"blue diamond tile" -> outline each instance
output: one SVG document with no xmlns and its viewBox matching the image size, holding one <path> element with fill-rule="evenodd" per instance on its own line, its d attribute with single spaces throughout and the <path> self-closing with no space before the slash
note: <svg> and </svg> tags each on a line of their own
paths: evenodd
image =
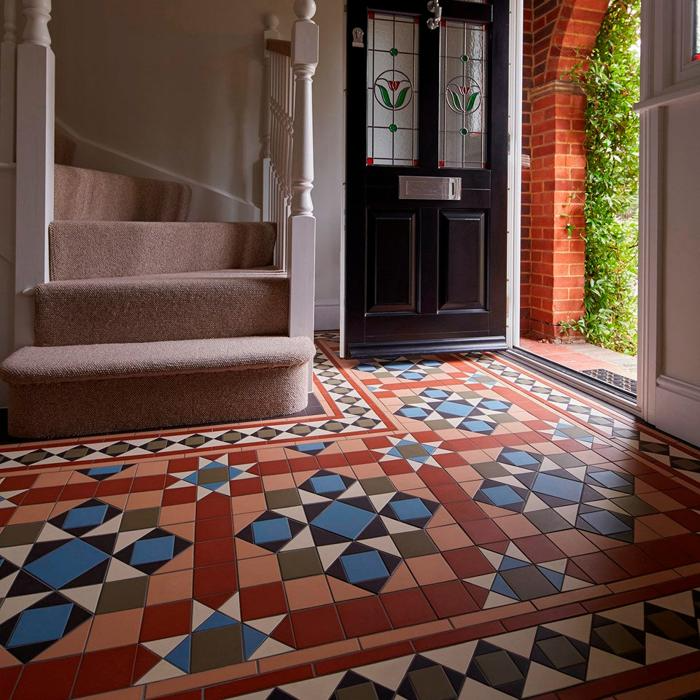
<svg viewBox="0 0 700 700">
<path fill-rule="evenodd" d="M 389 504 L 398 519 L 405 522 L 408 521 L 431 517 L 431 513 L 419 498 L 412 498 L 404 500 L 394 500 Z"/>
<path fill-rule="evenodd" d="M 577 481 L 563 478 L 544 473 L 539 473 L 533 485 L 532 490 L 539 494 L 547 495 L 573 502 L 579 502 L 583 490 L 583 484 Z"/>
<path fill-rule="evenodd" d="M 94 467 L 90 469 L 82 471 L 80 472 L 94 479 L 99 480 L 107 478 L 121 472 L 125 469 L 125 465 L 118 464 L 120 465 L 111 465 L 99 467 Z"/>
<path fill-rule="evenodd" d="M 610 471 L 601 471 L 599 472 L 589 472 L 589 476 L 603 486 L 612 489 L 623 487 L 629 487 L 630 483 L 617 473 Z"/>
<path fill-rule="evenodd" d="M 141 539 L 134 543 L 133 549 L 130 560 L 130 563 L 134 566 L 168 561 L 173 558 L 174 554 L 175 537 L 172 535 L 162 535 L 164 536 L 147 539 Z"/>
<path fill-rule="evenodd" d="M 435 389 L 427 389 L 420 395 L 427 397 L 435 399 L 446 399 L 449 395 L 449 393 L 443 390 Z"/>
<path fill-rule="evenodd" d="M 77 539 L 69 541 L 28 564 L 24 566 L 25 570 L 48 585 L 55 589 L 60 589 L 75 579 L 108 559 L 108 555 L 84 541 Z"/>
<path fill-rule="evenodd" d="M 347 490 L 346 489 L 345 483 L 339 475 L 329 475 L 323 476 L 312 477 L 310 480 L 316 494 L 323 495 L 329 493 L 334 493 Z"/>
<path fill-rule="evenodd" d="M 67 514 L 64 521 L 64 528 L 68 530 L 87 527 L 95 527 L 103 523 L 106 514 L 108 510 L 108 505 L 96 505 L 89 507 L 80 507 L 70 510 Z"/>
<path fill-rule="evenodd" d="M 537 465 L 540 461 L 527 452 L 514 450 L 511 451 L 505 450 L 499 455 L 498 460 L 510 464 L 514 466 L 525 467 Z"/>
<path fill-rule="evenodd" d="M 503 486 L 498 486 L 483 488 L 480 492 L 485 495 L 490 502 L 496 506 L 502 506 L 519 504 L 523 503 L 523 498 L 511 487 L 507 485 L 501 485 Z"/>
<path fill-rule="evenodd" d="M 617 533 L 628 532 L 632 529 L 627 524 L 608 511 L 603 510 L 586 513 L 580 513 L 580 517 L 584 520 L 599 532 L 604 535 L 619 534 Z"/>
<path fill-rule="evenodd" d="M 496 426 L 487 422 L 478 420 L 471 420 L 469 421 L 463 421 L 459 427 L 468 431 L 478 433 L 485 433 L 489 434 L 493 432 Z"/>
<path fill-rule="evenodd" d="M 475 410 L 473 405 L 451 401 L 445 401 L 436 406 L 435 410 L 443 416 L 460 417 L 467 417 Z"/>
<path fill-rule="evenodd" d="M 507 411 L 511 405 L 497 400 L 483 400 L 479 405 L 490 410 L 499 411 Z"/>
<path fill-rule="evenodd" d="M 341 555 L 340 559 L 348 581 L 353 584 L 379 579 L 388 578 L 389 573 L 383 561 L 378 552 L 374 551 L 369 551 L 342 556 Z"/>
<path fill-rule="evenodd" d="M 273 519 L 257 521 L 251 524 L 253 535 L 254 544 L 265 544 L 273 542 L 290 541 L 292 537 L 288 519 L 285 516 Z"/>
<path fill-rule="evenodd" d="M 313 519 L 312 524 L 320 528 L 352 540 L 357 538 L 376 516 L 375 514 L 338 501 L 335 501 Z"/>
<path fill-rule="evenodd" d="M 415 406 L 410 406 L 399 409 L 398 414 L 407 418 L 422 419 L 426 418 L 429 414 L 422 408 Z"/>
<path fill-rule="evenodd" d="M 64 604 L 48 607 L 27 609 L 21 613 L 12 633 L 6 646 L 11 649 L 16 647 L 54 641 L 60 638 L 64 635 L 69 618 L 74 606 L 68 602 Z"/>
</svg>

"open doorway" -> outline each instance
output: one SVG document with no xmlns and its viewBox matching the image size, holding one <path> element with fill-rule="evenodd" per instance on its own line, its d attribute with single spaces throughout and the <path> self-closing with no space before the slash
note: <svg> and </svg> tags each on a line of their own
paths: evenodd
<svg viewBox="0 0 700 700">
<path fill-rule="evenodd" d="M 640 0 L 562 0 L 546 3 L 526 0 L 524 9 L 523 64 L 523 146 L 520 290 L 520 332 L 513 345 L 534 359 L 636 404 L 637 388 L 637 349 L 639 121 L 633 107 L 639 99 Z"/>
</svg>

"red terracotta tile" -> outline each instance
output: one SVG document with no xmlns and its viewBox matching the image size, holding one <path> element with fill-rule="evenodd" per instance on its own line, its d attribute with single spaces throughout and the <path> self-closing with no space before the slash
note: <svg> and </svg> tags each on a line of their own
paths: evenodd
<svg viewBox="0 0 700 700">
<path fill-rule="evenodd" d="M 141 641 L 150 641 L 183 634 L 190 633 L 192 600 L 185 600 L 145 608 L 143 618 L 140 637 Z"/>
<path fill-rule="evenodd" d="M 231 496 L 234 497 L 262 493 L 263 489 L 262 479 L 258 478 L 252 478 L 248 479 L 238 479 L 231 482 L 230 487 Z"/>
<path fill-rule="evenodd" d="M 197 519 L 205 519 L 226 516 L 230 516 L 230 499 L 222 494 L 216 493 L 212 493 L 197 502 Z"/>
<path fill-rule="evenodd" d="M 61 486 L 51 486 L 53 487 L 35 488 L 25 494 L 21 501 L 21 505 L 30 505 L 34 504 L 55 502 L 64 488 Z"/>
<path fill-rule="evenodd" d="M 381 595 L 381 600 L 391 622 L 394 627 L 402 627 L 434 620 L 436 615 L 425 597 L 419 589 L 408 589 Z"/>
<path fill-rule="evenodd" d="M 241 613 L 244 620 L 252 620 L 282 614 L 287 612 L 287 607 L 284 588 L 282 582 L 275 582 L 241 589 L 240 596 Z"/>
<path fill-rule="evenodd" d="M 349 638 L 361 636 L 391 629 L 391 625 L 385 611 L 377 597 L 373 596 L 349 601 L 337 605 L 338 612 L 347 637 Z"/>
<path fill-rule="evenodd" d="M 468 498 L 464 490 L 456 484 L 441 484 L 430 486 L 430 489 L 438 501 L 444 504 L 458 502 L 467 501 Z"/>
<path fill-rule="evenodd" d="M 442 632 L 417 639 L 412 644 L 418 652 L 427 651 L 469 641 L 499 634 L 504 632 L 504 628 L 499 621 L 490 621 L 459 629 Z"/>
<path fill-rule="evenodd" d="M 71 691 L 81 658 L 80 656 L 73 656 L 60 659 L 26 665 L 15 691 L 13 698 L 20 700 L 65 700 L 71 697 Z M 125 684 L 130 683 L 128 678 Z"/>
<path fill-rule="evenodd" d="M 371 664 L 390 659 L 394 659 L 411 654 L 414 651 L 409 641 L 403 641 L 396 643 L 378 647 L 315 662 L 315 666 L 317 675 L 324 675 L 338 672 L 342 670 L 351 669 L 359 666 Z"/>
<path fill-rule="evenodd" d="M 71 484 L 65 486 L 58 500 L 62 501 L 67 500 L 88 499 L 95 496 L 98 486 L 98 482 L 93 483 Z"/>
<path fill-rule="evenodd" d="M 260 475 L 264 476 L 287 473 L 290 471 L 290 467 L 289 462 L 285 459 L 281 460 L 273 460 L 261 462 L 259 466 Z"/>
<path fill-rule="evenodd" d="M 661 568 L 658 561 L 651 558 L 640 548 L 634 545 L 616 548 L 610 555 L 614 561 L 632 576 L 638 576 L 657 571 Z"/>
<path fill-rule="evenodd" d="M 294 632 L 297 648 L 302 649 L 345 639 L 343 630 L 334 604 L 320 607 L 292 612 L 290 616 Z"/>
<path fill-rule="evenodd" d="M 459 523 L 464 526 L 465 523 L 475 521 L 482 521 L 485 517 L 484 511 L 474 502 L 470 500 L 465 500 L 461 502 L 456 502 L 446 503 L 445 507 L 452 517 Z M 504 539 L 502 535 L 500 539 Z M 466 493 L 463 493 L 466 498 Z"/>
<path fill-rule="evenodd" d="M 165 486 L 166 474 L 160 474 L 158 475 L 154 475 L 138 477 L 133 480 L 131 491 L 133 493 L 144 492 L 158 490 L 163 490 Z"/>
<path fill-rule="evenodd" d="M 313 676 L 313 667 L 309 664 L 302 665 L 273 672 L 254 676 L 221 684 L 204 690 L 204 700 L 227 700 L 232 697 L 250 693 L 308 679 Z"/>
<path fill-rule="evenodd" d="M 543 535 L 534 535 L 536 536 L 522 537 L 518 538 L 515 543 L 520 550 L 534 563 L 540 563 L 565 558 L 564 554 L 550 539 Z"/>
<path fill-rule="evenodd" d="M 198 542 L 202 541 L 223 539 L 232 535 L 232 524 L 230 516 L 225 517 L 219 517 L 196 521 L 195 532 L 195 540 Z"/>
<path fill-rule="evenodd" d="M 73 693 L 76 697 L 107 692 L 108 691 L 126 687 L 130 684 L 138 645 L 131 646 L 88 653 L 84 655 L 77 676 Z"/>
<path fill-rule="evenodd" d="M 602 552 L 597 552 L 578 556 L 573 558 L 574 563 L 584 571 L 596 583 L 606 583 L 619 580 L 628 577 L 628 573 Z"/>
<path fill-rule="evenodd" d="M 418 470 L 418 474 L 425 484 L 429 486 L 448 485 L 448 484 L 455 485 L 454 479 L 448 474 L 450 473 L 441 468 L 428 465 L 424 465 Z"/>
<path fill-rule="evenodd" d="M 231 562 L 229 563 L 219 564 L 195 569 L 194 578 L 193 594 L 196 599 L 200 599 L 205 596 L 228 593 L 233 594 L 238 590 L 238 584 L 237 571 L 235 563 Z"/>
<path fill-rule="evenodd" d="M 443 555 L 457 575 L 461 578 L 469 578 L 493 572 L 494 568 L 488 560 L 477 547 L 468 547 L 461 549 L 451 550 L 443 553 Z"/>
<path fill-rule="evenodd" d="M 163 494 L 162 505 L 165 506 L 177 505 L 189 503 L 194 503 L 196 499 L 196 495 L 197 487 L 193 486 L 191 487 L 177 488 L 165 490 Z"/>
<path fill-rule="evenodd" d="M 467 592 L 465 588 L 460 581 L 445 581 L 447 582 L 438 583 L 425 586 L 421 589 L 439 618 L 445 618 L 477 610 L 478 608 L 477 604 Z"/>
<path fill-rule="evenodd" d="M 23 667 L 19 665 L 0 669 L 0 697 L 5 698 L 9 698 L 11 695 L 14 689 Z"/>
<path fill-rule="evenodd" d="M 194 567 L 200 567 L 235 561 L 235 555 L 233 539 L 229 538 L 215 540 L 208 540 L 196 542 L 194 556 Z"/>
<path fill-rule="evenodd" d="M 130 492 L 133 479 L 127 478 L 113 480 L 109 479 L 99 482 L 95 495 L 99 498 L 103 496 L 126 494 Z"/>
</svg>

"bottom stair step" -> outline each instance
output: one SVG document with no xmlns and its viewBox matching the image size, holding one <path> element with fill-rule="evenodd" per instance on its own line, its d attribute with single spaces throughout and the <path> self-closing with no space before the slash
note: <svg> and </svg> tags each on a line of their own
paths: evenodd
<svg viewBox="0 0 700 700">
<path fill-rule="evenodd" d="M 296 413 L 304 409 L 308 401 L 308 364 L 314 356 L 314 344 L 307 338 L 271 337 L 238 338 L 50 347 L 26 347 L 17 351 L 0 366 L 0 376 L 10 387 L 9 414 L 9 433 L 17 438 L 50 438 L 244 421 Z"/>
</svg>

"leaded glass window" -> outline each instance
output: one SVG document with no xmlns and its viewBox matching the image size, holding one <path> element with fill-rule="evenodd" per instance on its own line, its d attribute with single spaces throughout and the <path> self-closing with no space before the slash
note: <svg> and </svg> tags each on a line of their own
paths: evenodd
<svg viewBox="0 0 700 700">
<path fill-rule="evenodd" d="M 487 30 L 483 25 L 448 20 L 443 22 L 441 29 L 440 90 L 439 164 L 441 168 L 472 169 L 485 167 L 487 138 Z"/>
<path fill-rule="evenodd" d="M 694 37 L 694 44 L 693 57 L 695 61 L 700 61 L 700 0 L 695 0 Z"/>
<path fill-rule="evenodd" d="M 367 165 L 413 166 L 418 164 L 418 133 L 419 17 L 410 15 L 368 12 L 367 109 Z"/>
</svg>

